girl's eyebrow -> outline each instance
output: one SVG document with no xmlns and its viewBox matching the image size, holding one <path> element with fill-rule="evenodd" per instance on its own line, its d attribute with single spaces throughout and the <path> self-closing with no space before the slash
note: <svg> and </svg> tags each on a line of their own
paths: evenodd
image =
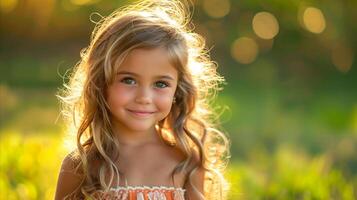
<svg viewBox="0 0 357 200">
<path fill-rule="evenodd" d="M 140 77 L 140 75 L 132 72 L 126 71 L 121 71 L 116 74 L 118 75 L 131 75 L 136 77 Z M 169 75 L 158 75 L 154 77 L 157 79 L 163 79 L 174 80 L 174 78 Z"/>
</svg>

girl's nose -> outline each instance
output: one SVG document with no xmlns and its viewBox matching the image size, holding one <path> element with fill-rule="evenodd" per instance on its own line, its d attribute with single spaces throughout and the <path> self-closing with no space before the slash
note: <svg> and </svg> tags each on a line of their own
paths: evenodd
<svg viewBox="0 0 357 200">
<path fill-rule="evenodd" d="M 135 101 L 136 103 L 143 104 L 150 104 L 152 102 L 152 98 L 150 88 L 149 88 L 144 87 L 140 88 L 136 96 Z"/>
</svg>

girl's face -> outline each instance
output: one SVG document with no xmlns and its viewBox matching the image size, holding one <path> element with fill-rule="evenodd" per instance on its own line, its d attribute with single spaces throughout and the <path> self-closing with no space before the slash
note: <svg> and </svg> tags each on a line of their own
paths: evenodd
<svg viewBox="0 0 357 200">
<path fill-rule="evenodd" d="M 166 117 L 170 112 L 178 80 L 178 74 L 176 69 L 169 62 L 166 51 L 162 48 L 149 49 L 151 50 L 141 49 L 135 49 L 130 53 L 119 68 L 114 82 L 107 88 L 107 100 L 112 116 L 115 127 L 123 131 L 146 131 L 154 128 L 155 124 Z"/>
</svg>

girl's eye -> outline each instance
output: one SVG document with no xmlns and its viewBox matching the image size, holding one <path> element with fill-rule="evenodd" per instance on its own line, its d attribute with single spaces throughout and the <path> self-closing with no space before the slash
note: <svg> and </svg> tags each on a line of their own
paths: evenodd
<svg viewBox="0 0 357 200">
<path fill-rule="evenodd" d="M 136 81 L 132 78 L 126 77 L 128 78 L 124 78 L 120 81 L 125 84 L 132 85 L 136 84 Z"/>
<path fill-rule="evenodd" d="M 168 83 L 161 81 L 159 81 L 155 83 L 155 87 L 160 88 L 165 88 L 169 86 Z"/>
</svg>

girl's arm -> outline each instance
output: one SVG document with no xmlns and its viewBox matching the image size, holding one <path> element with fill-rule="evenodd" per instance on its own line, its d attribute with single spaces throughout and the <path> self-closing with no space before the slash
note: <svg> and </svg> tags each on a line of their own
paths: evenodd
<svg viewBox="0 0 357 200">
<path fill-rule="evenodd" d="M 73 159 L 68 155 L 69 156 L 66 156 L 62 162 L 61 171 L 60 169 L 57 185 L 55 196 L 55 200 L 62 200 L 68 195 L 75 191 L 80 185 L 82 181 L 82 177 L 79 175 L 75 173 L 75 163 Z"/>
</svg>

